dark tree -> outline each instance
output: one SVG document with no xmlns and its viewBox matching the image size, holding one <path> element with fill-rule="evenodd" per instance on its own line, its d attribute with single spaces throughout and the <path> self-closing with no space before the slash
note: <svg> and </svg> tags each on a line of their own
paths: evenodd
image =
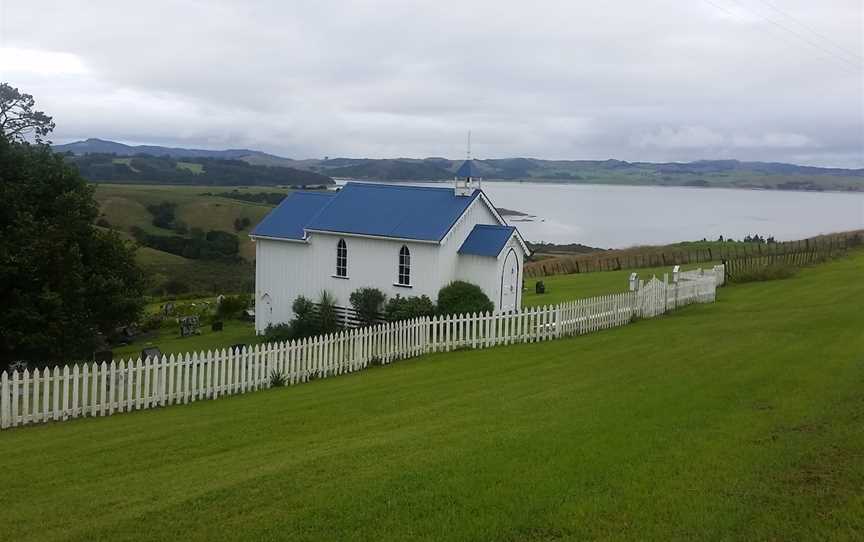
<svg viewBox="0 0 864 542">
<path fill-rule="evenodd" d="M 0 138 L 0 235 L 0 368 L 14 360 L 27 360 L 37 365 L 90 358 L 101 334 L 109 336 L 120 326 L 137 321 L 143 305 L 144 277 L 134 258 L 134 248 L 111 231 L 103 231 L 93 225 L 98 213 L 92 189 L 76 171 L 65 164 L 62 156 L 52 153 L 48 146 L 13 142 Z"/>
<path fill-rule="evenodd" d="M 0 83 L 0 135 L 13 142 L 22 142 L 32 133 L 37 144 L 43 142 L 45 137 L 54 129 L 55 125 L 51 117 L 42 112 L 34 109 L 35 101 L 32 95 L 21 92 L 7 83 Z"/>
</svg>

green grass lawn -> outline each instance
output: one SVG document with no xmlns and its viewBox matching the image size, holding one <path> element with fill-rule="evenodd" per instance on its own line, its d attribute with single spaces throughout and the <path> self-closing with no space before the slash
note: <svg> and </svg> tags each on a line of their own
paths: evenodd
<svg viewBox="0 0 864 542">
<path fill-rule="evenodd" d="M 691 306 L 670 315 L 599 333 L 555 342 L 433 355 L 305 385 L 151 411 L 0 432 L 0 522 L 4 540 L 70 539 L 75 540 L 275 539 L 296 540 L 556 540 L 560 539 L 705 540 L 860 540 L 864 534 L 864 286 L 864 254 L 809 269 L 788 280 L 732 286 L 721 290 L 717 304 Z"/>
<path fill-rule="evenodd" d="M 209 324 L 201 326 L 201 334 L 188 337 L 180 337 L 178 325 L 160 329 L 155 337 L 140 339 L 126 346 L 112 348 L 115 360 L 126 359 L 140 356 L 141 350 L 146 347 L 157 346 L 164 355 L 181 354 L 227 348 L 235 344 L 257 344 L 259 340 L 255 333 L 254 323 L 236 320 L 226 320 L 222 332 L 213 332 Z"/>
<path fill-rule="evenodd" d="M 672 281 L 672 265 L 656 268 L 649 268 L 631 269 L 616 271 L 603 271 L 526 278 L 525 282 L 526 290 L 523 294 L 523 306 L 530 307 L 555 304 L 571 300 L 629 291 L 629 277 L 632 272 L 638 272 L 640 279 L 647 281 L 656 275 L 661 281 L 665 272 Z M 714 264 L 705 262 L 696 264 L 681 265 L 681 270 L 686 270 L 699 268 L 708 269 L 712 268 Z M 547 293 L 539 295 L 535 293 L 535 285 L 539 280 L 545 283 Z"/>
<path fill-rule="evenodd" d="M 177 162 L 177 168 L 189 171 L 195 174 L 200 174 L 204 172 L 204 168 L 202 164 L 198 163 L 190 162 Z"/>
</svg>

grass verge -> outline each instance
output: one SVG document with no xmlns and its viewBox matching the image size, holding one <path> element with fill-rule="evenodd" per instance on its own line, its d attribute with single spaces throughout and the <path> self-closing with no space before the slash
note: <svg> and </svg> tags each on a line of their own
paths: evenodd
<svg viewBox="0 0 864 542">
<path fill-rule="evenodd" d="M 6 540 L 133 540 L 183 539 L 544 540 L 571 539 L 706 540 L 729 539 L 860 539 L 864 530 L 864 326 L 864 284 L 860 279 L 864 253 L 805 270 L 789 280 L 739 285 L 724 289 L 717 304 L 693 306 L 661 318 L 570 340 L 435 355 L 312 384 L 180 407 L 1 432 L 0 519 Z"/>
</svg>

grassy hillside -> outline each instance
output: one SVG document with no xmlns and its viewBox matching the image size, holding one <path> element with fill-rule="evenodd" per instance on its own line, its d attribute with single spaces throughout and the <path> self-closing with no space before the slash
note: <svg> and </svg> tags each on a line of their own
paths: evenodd
<svg viewBox="0 0 864 542">
<path fill-rule="evenodd" d="M 166 201 L 177 204 L 176 216 L 191 228 L 196 227 L 205 230 L 221 230 L 236 234 L 240 241 L 240 254 L 247 262 L 238 264 L 198 260 L 192 260 L 157 250 L 142 247 L 139 251 L 139 261 L 145 269 L 152 274 L 156 283 L 161 283 L 170 278 L 180 277 L 204 291 L 239 291 L 244 281 L 250 280 L 254 272 L 255 245 L 248 236 L 249 231 L 272 209 L 271 205 L 242 201 L 211 195 L 229 190 L 237 190 L 241 193 L 254 193 L 262 191 L 260 187 L 231 187 L 97 184 L 95 194 L 96 199 L 100 206 L 100 217 L 108 221 L 110 227 L 128 235 L 136 225 L 149 233 L 172 236 L 172 231 L 156 227 L 152 223 L 153 216 L 147 209 L 147 205 L 155 205 Z M 250 221 L 250 228 L 237 232 L 234 228 L 234 220 L 244 218 Z M 290 193 L 289 189 L 268 187 L 266 191 Z"/>
<path fill-rule="evenodd" d="M 434 355 L 361 373 L 212 402 L 10 431 L 0 435 L 0 490 L 4 536 L 11 540 L 105 540 L 208 539 L 519 540 L 590 539 L 670 540 L 860 539 L 864 530 L 864 401 L 863 282 L 864 253 L 853 257 L 805 270 L 794 279 L 724 288 L 717 304 L 692 306 L 668 316 L 596 334 L 561 341 Z"/>
</svg>

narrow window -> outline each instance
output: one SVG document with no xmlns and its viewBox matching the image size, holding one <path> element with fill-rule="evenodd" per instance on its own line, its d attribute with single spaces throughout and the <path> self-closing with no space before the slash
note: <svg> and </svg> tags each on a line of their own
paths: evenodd
<svg viewBox="0 0 864 542">
<path fill-rule="evenodd" d="M 398 278 L 398 285 L 410 285 L 410 252 L 407 246 L 403 245 L 400 250 L 399 255 Z"/>
<path fill-rule="evenodd" d="M 344 239 L 340 239 L 337 244 L 336 267 L 336 276 L 341 277 L 347 277 L 347 246 Z"/>
</svg>

